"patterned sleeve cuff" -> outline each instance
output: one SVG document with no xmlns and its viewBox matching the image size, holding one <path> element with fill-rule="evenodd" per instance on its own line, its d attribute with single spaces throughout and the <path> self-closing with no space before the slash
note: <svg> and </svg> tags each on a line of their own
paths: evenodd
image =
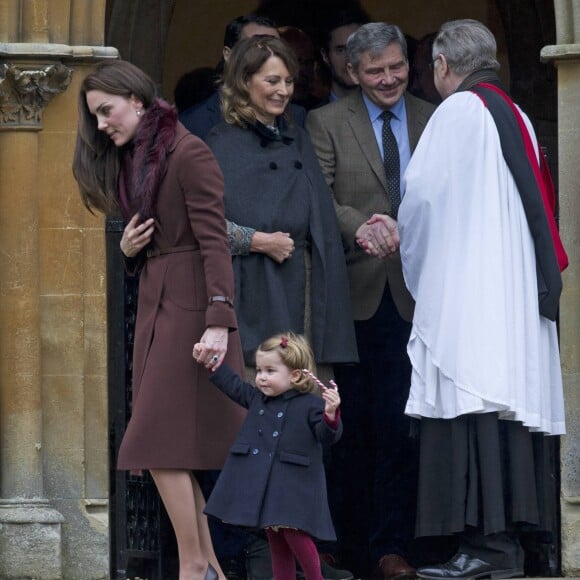
<svg viewBox="0 0 580 580">
<path fill-rule="evenodd" d="M 226 219 L 228 241 L 231 255 L 248 255 L 251 250 L 251 240 L 256 230 L 252 228 L 241 226 Z"/>
</svg>

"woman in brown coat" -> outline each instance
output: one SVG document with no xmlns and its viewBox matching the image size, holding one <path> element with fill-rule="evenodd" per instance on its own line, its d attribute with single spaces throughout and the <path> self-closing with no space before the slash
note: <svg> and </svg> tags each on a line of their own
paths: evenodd
<svg viewBox="0 0 580 580">
<path fill-rule="evenodd" d="M 224 577 L 214 553 L 203 510 L 205 503 L 192 469 L 220 469 L 244 417 L 235 405 L 208 383 L 208 371 L 196 364 L 191 355 L 194 343 L 203 343 L 202 358 L 208 368 L 216 370 L 225 359 L 241 372 L 243 365 L 232 300 L 233 276 L 225 228 L 222 175 L 209 149 L 178 122 L 175 110 L 157 97 L 154 82 L 138 68 L 124 60 L 103 63 L 83 81 L 79 98 L 79 122 L 73 169 L 85 205 L 106 214 L 120 211 L 127 222 L 120 244 L 129 272 L 140 273 L 138 305 L 133 362 L 133 412 L 119 451 L 118 468 L 134 471 L 149 469 L 171 520 L 178 541 L 181 580 Z"/>
</svg>

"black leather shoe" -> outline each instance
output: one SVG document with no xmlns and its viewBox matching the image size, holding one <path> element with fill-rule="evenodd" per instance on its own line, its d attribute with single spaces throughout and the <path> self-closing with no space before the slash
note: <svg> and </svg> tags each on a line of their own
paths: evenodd
<svg viewBox="0 0 580 580">
<path fill-rule="evenodd" d="M 524 575 L 522 569 L 514 568 L 501 569 L 483 560 L 469 556 L 468 554 L 458 553 L 445 564 L 421 567 L 417 571 L 417 576 L 424 579 L 435 580 L 470 578 L 478 579 L 481 578 L 490 578 L 495 580 L 520 577 Z"/>
</svg>

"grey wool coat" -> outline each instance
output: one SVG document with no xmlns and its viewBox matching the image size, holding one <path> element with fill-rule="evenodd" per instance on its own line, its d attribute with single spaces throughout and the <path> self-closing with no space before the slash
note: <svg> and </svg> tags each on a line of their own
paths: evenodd
<svg viewBox="0 0 580 580">
<path fill-rule="evenodd" d="M 223 123 L 212 129 L 206 140 L 223 172 L 225 185 L 224 198 L 226 218 L 238 224 L 266 232 L 289 232 L 296 244 L 292 257 L 279 264 L 264 254 L 254 253 L 233 258 L 236 312 L 246 365 L 252 365 L 256 348 L 265 338 L 279 332 L 305 333 L 305 313 L 307 253 L 311 256 L 310 298 L 312 346 L 317 363 L 342 363 L 358 361 L 345 258 L 331 191 L 325 181 L 309 137 L 302 128 L 287 125 L 279 118 L 281 135 L 277 140 L 262 126 L 244 128 Z"/>
<path fill-rule="evenodd" d="M 340 419 L 335 430 L 324 419 L 324 400 L 318 396 L 290 390 L 276 397 L 268 397 L 255 387 L 245 382 L 226 365 L 222 366 L 209 378 L 219 389 L 234 401 L 248 410 L 247 416 L 206 506 L 205 513 L 231 524 L 258 529 L 279 525 L 299 529 L 318 539 L 333 541 L 336 537 L 328 505 L 326 483 L 322 454 L 323 444 L 332 444 L 340 438 L 342 427 Z"/>
</svg>

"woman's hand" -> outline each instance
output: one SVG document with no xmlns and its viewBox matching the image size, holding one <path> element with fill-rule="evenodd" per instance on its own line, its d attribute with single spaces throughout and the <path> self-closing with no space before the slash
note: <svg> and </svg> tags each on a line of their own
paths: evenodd
<svg viewBox="0 0 580 580">
<path fill-rule="evenodd" d="M 135 214 L 130 220 L 124 229 L 120 244 L 121 250 L 126 257 L 131 258 L 135 256 L 145 247 L 150 243 L 154 230 L 154 219 L 151 218 L 139 224 L 140 218 L 139 214 Z"/>
<path fill-rule="evenodd" d="M 192 355 L 197 362 L 204 365 L 208 370 L 215 371 L 222 364 L 227 350 L 229 331 L 227 327 L 211 326 L 206 329 L 199 342 L 194 345 Z"/>
<path fill-rule="evenodd" d="M 257 252 L 266 254 L 273 260 L 280 264 L 291 257 L 294 250 L 294 242 L 289 233 L 281 232 L 268 233 L 259 231 L 256 231 L 252 238 L 250 248 L 251 252 Z"/>
</svg>

